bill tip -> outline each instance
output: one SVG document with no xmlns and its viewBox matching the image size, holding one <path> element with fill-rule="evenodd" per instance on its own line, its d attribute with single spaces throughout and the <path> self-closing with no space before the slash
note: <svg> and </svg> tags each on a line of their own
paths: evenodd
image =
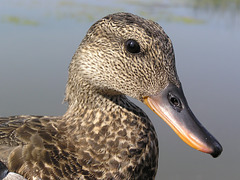
<svg viewBox="0 0 240 180">
<path fill-rule="evenodd" d="M 211 154 L 213 158 L 217 158 L 222 152 L 223 148 L 222 147 L 219 143 L 215 143 L 213 152 Z"/>
</svg>

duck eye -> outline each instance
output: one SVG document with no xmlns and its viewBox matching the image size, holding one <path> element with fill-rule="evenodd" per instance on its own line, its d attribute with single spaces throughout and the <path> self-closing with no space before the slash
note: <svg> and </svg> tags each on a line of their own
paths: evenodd
<svg viewBox="0 0 240 180">
<path fill-rule="evenodd" d="M 137 41 L 133 40 L 134 39 L 131 39 L 127 40 L 125 44 L 126 46 L 127 51 L 131 53 L 139 53 L 140 51 L 140 47 Z"/>
<path fill-rule="evenodd" d="M 169 93 L 168 96 L 168 100 L 172 107 L 179 112 L 182 110 L 182 106 L 181 102 L 176 96 L 171 93 Z"/>
</svg>

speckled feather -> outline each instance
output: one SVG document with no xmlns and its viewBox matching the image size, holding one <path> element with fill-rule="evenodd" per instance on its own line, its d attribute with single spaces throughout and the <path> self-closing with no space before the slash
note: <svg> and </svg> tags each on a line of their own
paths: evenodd
<svg viewBox="0 0 240 180">
<path fill-rule="evenodd" d="M 94 24 L 89 30 L 73 57 L 69 69 L 69 77 L 66 89 L 66 100 L 69 105 L 67 112 L 61 117 L 37 116 L 14 116 L 0 119 L 0 160 L 6 164 L 9 170 L 20 174 L 29 179 L 37 178 L 46 179 L 124 179 L 154 179 L 157 170 L 158 150 L 158 143 L 156 133 L 151 122 L 144 112 L 125 97 L 127 95 L 142 101 L 144 96 L 155 93 L 163 88 L 170 82 L 178 86 L 180 84 L 176 72 L 173 48 L 170 40 L 161 27 L 156 23 L 128 13 L 116 13 L 105 17 Z M 129 39 L 134 39 L 140 44 L 141 53 L 133 54 L 126 51 L 125 42 Z"/>
</svg>

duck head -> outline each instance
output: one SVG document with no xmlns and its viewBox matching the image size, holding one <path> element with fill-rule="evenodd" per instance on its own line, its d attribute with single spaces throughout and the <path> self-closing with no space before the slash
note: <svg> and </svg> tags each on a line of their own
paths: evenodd
<svg viewBox="0 0 240 180">
<path fill-rule="evenodd" d="M 174 50 L 170 39 L 159 25 L 151 20 L 147 20 L 132 14 L 126 13 L 115 13 L 107 16 L 98 21 L 88 30 L 87 34 L 74 55 L 69 68 L 69 78 L 66 90 L 66 99 L 70 105 L 77 102 L 81 97 L 82 92 L 88 90 L 89 94 L 97 93 L 106 96 L 126 95 L 135 98 L 144 103 L 167 123 L 185 143 L 198 150 L 210 154 L 214 157 L 220 155 L 222 148 L 218 142 L 198 121 L 190 109 L 184 96 L 180 82 L 176 72 Z"/>
</svg>

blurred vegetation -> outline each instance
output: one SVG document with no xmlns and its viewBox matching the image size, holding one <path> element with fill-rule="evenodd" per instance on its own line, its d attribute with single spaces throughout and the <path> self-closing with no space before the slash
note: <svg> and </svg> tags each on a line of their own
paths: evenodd
<svg viewBox="0 0 240 180">
<path fill-rule="evenodd" d="M 206 10 L 210 10 L 214 12 L 224 12 L 235 13 L 239 13 L 240 7 L 240 0 L 187 0 L 188 3 L 192 4 L 194 8 Z"/>
<path fill-rule="evenodd" d="M 37 21 L 29 20 L 31 19 L 26 19 L 15 16 L 6 16 L 1 19 L 3 20 L 1 21 L 6 22 L 18 25 L 24 25 L 33 26 L 37 26 L 39 23 Z"/>
<path fill-rule="evenodd" d="M 171 22 L 179 22 L 187 24 L 201 24 L 206 22 L 203 20 L 190 17 L 182 16 L 169 16 L 168 21 Z"/>
<path fill-rule="evenodd" d="M 226 13 L 235 15 L 238 15 L 240 11 L 240 0 L 117 0 L 113 2 L 109 0 L 93 0 L 88 2 L 81 0 L 53 0 L 49 1 L 45 0 L 31 0 L 11 1 L 3 0 L 5 3 L 3 9 L 9 8 L 8 12 L 4 10 L 5 14 L 1 13 L 1 0 L 0 3 L 0 18 L 1 22 L 10 23 L 17 25 L 21 25 L 36 26 L 40 24 L 46 24 L 47 21 L 74 20 L 80 22 L 92 22 L 110 13 L 122 11 L 131 12 L 159 22 L 160 21 L 174 22 L 188 24 L 200 24 L 205 23 L 209 19 L 201 19 L 195 14 L 190 12 L 191 10 L 202 11 L 208 11 L 212 13 Z M 12 9 L 18 9 L 18 11 L 10 10 Z"/>
</svg>

